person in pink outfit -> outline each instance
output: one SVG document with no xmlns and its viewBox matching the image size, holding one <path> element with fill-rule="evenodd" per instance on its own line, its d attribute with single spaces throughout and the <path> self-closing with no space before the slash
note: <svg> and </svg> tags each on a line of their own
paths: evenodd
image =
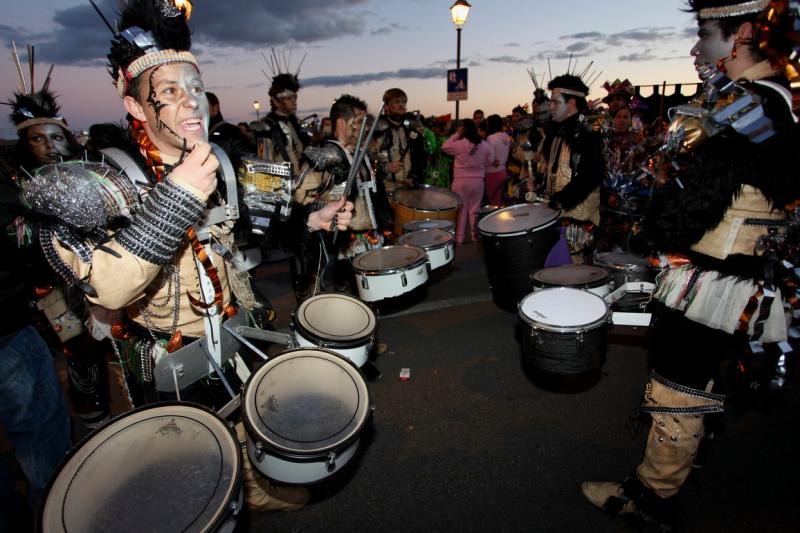
<svg viewBox="0 0 800 533">
<path fill-rule="evenodd" d="M 498 206 L 502 205 L 502 192 L 503 186 L 507 179 L 507 173 L 506 164 L 509 156 L 511 140 L 508 134 L 504 131 L 502 118 L 498 115 L 494 114 L 488 117 L 487 121 L 488 125 L 487 130 L 488 135 L 487 141 L 491 146 L 493 150 L 493 160 L 491 165 L 487 170 L 485 183 L 486 189 L 486 195 L 490 204 Z"/>
<path fill-rule="evenodd" d="M 484 191 L 484 181 L 487 169 L 492 163 L 494 159 L 494 152 L 491 146 L 479 136 L 477 127 L 473 121 L 464 120 L 457 130 L 442 146 L 442 151 L 454 157 L 454 167 L 452 189 L 462 199 L 462 209 L 459 218 L 456 233 L 456 245 L 464 242 L 467 226 L 472 240 L 476 240 L 476 233 L 477 213 L 480 206 Z"/>
</svg>

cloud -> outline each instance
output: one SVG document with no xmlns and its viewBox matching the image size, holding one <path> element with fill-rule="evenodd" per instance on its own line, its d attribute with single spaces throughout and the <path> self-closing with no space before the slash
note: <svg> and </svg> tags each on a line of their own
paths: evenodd
<svg viewBox="0 0 800 533">
<path fill-rule="evenodd" d="M 617 59 L 622 62 L 631 62 L 652 61 L 658 58 L 652 54 L 650 49 L 647 49 L 643 52 L 636 52 L 626 55 L 621 56 Z"/>
<path fill-rule="evenodd" d="M 445 78 L 445 70 L 437 67 L 429 67 L 431 68 L 405 69 L 400 69 L 393 71 L 386 71 L 370 73 L 343 75 L 327 76 L 323 76 L 301 79 L 302 87 L 310 87 L 314 86 L 329 87 L 359 85 L 376 81 L 381 81 L 389 79 L 420 79 Z"/>
<path fill-rule="evenodd" d="M 526 60 L 507 55 L 503 56 L 491 57 L 487 59 L 490 61 L 496 63 L 501 63 L 522 64 L 526 64 Z"/>
<path fill-rule="evenodd" d="M 600 39 L 605 37 L 605 34 L 595 31 L 591 32 L 585 32 L 567 35 L 558 37 L 561 39 L 576 39 L 580 40 L 587 39 Z"/>
<path fill-rule="evenodd" d="M 515 42 L 509 42 L 511 43 L 506 43 L 501 46 L 505 47 L 519 47 L 520 45 L 519 43 Z"/>
<path fill-rule="evenodd" d="M 345 36 L 361 35 L 365 31 L 367 14 L 363 9 L 370 0 L 327 0 L 323 3 L 313 0 L 224 0 L 196 5 L 192 14 L 193 40 L 195 44 L 260 49 L 272 46 L 285 46 L 300 43 L 309 44 Z M 110 39 L 110 32 L 90 5 L 83 4 L 54 11 L 51 30 L 35 33 L 29 30 L 0 25 L 0 40 L 7 42 L 12 38 L 18 42 L 32 43 L 36 45 L 38 59 L 45 62 L 83 66 L 93 66 L 104 63 Z M 100 8 L 113 25 L 117 12 L 117 0 L 97 0 Z M 394 24 L 385 28 L 389 31 L 399 29 L 399 25 Z"/>
<path fill-rule="evenodd" d="M 591 46 L 590 43 L 584 42 L 578 42 L 568 45 L 566 48 L 567 51 L 580 51 L 585 50 Z"/>
</svg>

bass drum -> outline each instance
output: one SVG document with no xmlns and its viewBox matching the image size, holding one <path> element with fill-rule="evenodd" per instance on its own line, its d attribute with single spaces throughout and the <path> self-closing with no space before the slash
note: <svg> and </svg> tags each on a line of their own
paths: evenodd
<svg viewBox="0 0 800 533">
<path fill-rule="evenodd" d="M 88 436 L 62 463 L 46 493 L 39 511 L 38 529 L 44 532 L 93 532 L 138 533 L 146 531 L 232 531 L 239 511 L 242 507 L 242 460 L 237 439 L 229 426 L 213 412 L 201 406 L 184 402 L 154 405 L 133 410 L 118 417 Z"/>
<path fill-rule="evenodd" d="M 427 185 L 423 185 L 415 188 L 402 187 L 395 190 L 393 194 L 392 206 L 394 214 L 394 233 L 397 237 L 402 234 L 404 224 L 412 220 L 443 219 L 456 223 L 462 203 L 460 197 L 448 189 Z"/>
<path fill-rule="evenodd" d="M 368 387 L 358 368 L 350 361 L 331 351 L 318 349 L 293 349 L 278 354 L 252 374 L 245 387 L 242 397 L 242 418 L 248 434 L 247 453 L 254 467 L 269 478 L 279 483 L 296 484 L 311 484 L 332 476 L 346 465 L 357 451 L 360 436 L 373 411 Z"/>
<path fill-rule="evenodd" d="M 302 302 L 293 316 L 292 324 L 295 332 L 295 340 L 300 347 L 316 347 L 327 348 L 347 358 L 359 367 L 366 363 L 374 341 L 377 324 L 375 313 L 366 305 L 356 298 L 344 294 L 334 293 L 326 293 L 309 298 Z"/>
<path fill-rule="evenodd" d="M 559 238 L 558 212 L 542 204 L 519 204 L 494 211 L 479 221 L 478 230 L 482 242 L 489 280 L 495 301 L 499 307 L 510 312 L 516 311 L 518 302 L 530 292 L 530 274 L 543 267 L 548 254 Z"/>
</svg>

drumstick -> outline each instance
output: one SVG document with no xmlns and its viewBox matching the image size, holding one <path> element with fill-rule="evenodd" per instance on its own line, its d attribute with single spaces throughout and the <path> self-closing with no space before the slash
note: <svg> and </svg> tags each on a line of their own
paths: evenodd
<svg viewBox="0 0 800 533">
<path fill-rule="evenodd" d="M 349 197 L 350 191 L 357 175 L 361 164 L 363 161 L 369 144 L 374 134 L 378 120 L 384 108 L 384 104 L 381 104 L 375 119 L 372 124 L 366 138 L 362 145 L 360 138 L 356 145 L 353 159 L 346 183 L 345 189 L 343 194 L 346 200 Z M 334 243 L 338 235 L 338 226 L 333 231 L 333 241 Z M 366 117 L 362 127 L 362 132 L 366 122 Z"/>
</svg>

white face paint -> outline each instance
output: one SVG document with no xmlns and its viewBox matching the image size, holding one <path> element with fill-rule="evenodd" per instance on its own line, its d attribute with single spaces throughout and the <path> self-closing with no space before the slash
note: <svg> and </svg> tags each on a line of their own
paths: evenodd
<svg viewBox="0 0 800 533">
<path fill-rule="evenodd" d="M 574 100 L 570 100 L 571 104 L 566 101 L 563 94 L 558 92 L 553 92 L 548 106 L 550 113 L 551 120 L 554 122 L 559 123 L 576 113 L 577 111 L 574 105 Z"/>
<path fill-rule="evenodd" d="M 185 140 L 187 148 L 191 149 L 197 142 L 207 142 L 208 136 L 209 107 L 201 77 L 195 66 L 188 63 L 173 63 L 155 67 L 143 74 L 144 78 L 140 82 L 138 103 L 144 112 L 144 127 L 150 139 L 163 154 L 176 157 L 180 155 Z"/>
<path fill-rule="evenodd" d="M 69 156 L 68 140 L 66 134 L 62 128 L 55 124 L 40 124 L 26 128 L 26 135 L 29 146 L 38 163 L 42 165 L 56 163 Z"/>
<path fill-rule="evenodd" d="M 298 93 L 291 93 L 290 95 L 271 97 L 276 113 L 283 116 L 290 116 L 296 114 L 298 107 Z"/>
<path fill-rule="evenodd" d="M 736 35 L 734 34 L 727 38 L 724 37 L 721 29 L 716 20 L 710 20 L 702 23 L 699 27 L 697 34 L 698 40 L 689 53 L 694 57 L 694 63 L 696 70 L 705 65 L 710 65 L 715 66 L 719 61 L 730 57 L 736 40 Z"/>
</svg>

